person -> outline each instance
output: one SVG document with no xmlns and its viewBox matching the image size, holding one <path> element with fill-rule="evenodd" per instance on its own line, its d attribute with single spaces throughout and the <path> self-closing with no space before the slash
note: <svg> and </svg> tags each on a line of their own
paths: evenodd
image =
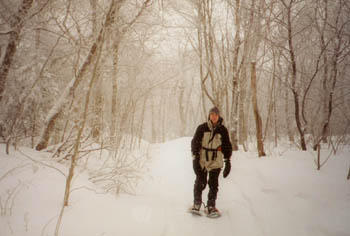
<svg viewBox="0 0 350 236">
<path fill-rule="evenodd" d="M 216 207 L 216 202 L 219 183 L 219 175 L 225 163 L 225 167 L 223 173 L 223 177 L 225 178 L 229 175 L 231 168 L 230 160 L 232 153 L 232 146 L 229 137 L 227 128 L 223 125 L 223 119 L 220 115 L 220 111 L 217 107 L 213 107 L 209 112 L 208 121 L 198 126 L 191 142 L 191 149 L 193 160 L 193 167 L 196 177 L 194 185 L 194 201 L 192 209 L 193 213 L 199 213 L 202 203 L 202 193 L 208 182 L 209 188 L 207 203 L 207 213 L 209 214 L 220 214 L 219 213 Z"/>
</svg>

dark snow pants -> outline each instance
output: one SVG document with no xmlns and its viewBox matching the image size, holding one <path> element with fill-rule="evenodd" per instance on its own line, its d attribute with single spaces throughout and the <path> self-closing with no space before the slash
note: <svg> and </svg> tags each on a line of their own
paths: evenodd
<svg viewBox="0 0 350 236">
<path fill-rule="evenodd" d="M 208 182 L 209 188 L 207 206 L 215 206 L 217 195 L 219 183 L 219 175 L 221 170 L 220 168 L 218 169 L 214 169 L 208 172 L 206 171 L 201 171 L 200 174 L 196 175 L 196 178 L 194 186 L 194 204 L 201 204 L 202 202 L 202 193 Z M 208 176 L 209 174 L 209 178 L 208 180 Z"/>
</svg>

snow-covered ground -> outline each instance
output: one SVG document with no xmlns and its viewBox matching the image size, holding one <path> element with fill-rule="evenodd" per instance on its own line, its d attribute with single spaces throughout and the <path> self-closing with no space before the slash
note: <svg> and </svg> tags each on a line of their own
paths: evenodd
<svg viewBox="0 0 350 236">
<path fill-rule="evenodd" d="M 108 236 L 125 235 L 132 236 L 183 235 L 258 236 L 262 235 L 271 236 L 310 236 L 315 235 L 350 236 L 350 181 L 345 179 L 350 163 L 350 150 L 344 150 L 330 159 L 320 171 L 316 170 L 312 153 L 293 150 L 284 150 L 278 155 L 258 159 L 255 153 L 233 152 L 231 175 L 225 179 L 220 174 L 220 182 L 217 206 L 222 213 L 222 218 L 210 219 L 206 217 L 194 217 L 185 211 L 191 205 L 194 177 L 190 152 L 190 138 L 182 138 L 165 143 L 153 145 L 148 170 L 144 175 L 136 190 L 136 195 L 121 194 L 117 196 L 110 194 L 100 194 L 101 190 L 89 181 L 87 173 L 77 171 L 70 200 L 70 206 L 65 210 L 59 235 L 66 236 Z M 0 236 L 28 236 L 53 235 L 63 199 L 65 176 L 69 168 L 48 158 L 49 154 L 37 152 L 26 148 L 20 148 L 20 152 L 12 150 L 8 157 L 4 152 L 4 146 L 0 146 Z M 23 153 L 47 165 L 43 165 L 26 158 Z M 206 200 L 207 190 L 203 194 L 203 200 Z"/>
</svg>

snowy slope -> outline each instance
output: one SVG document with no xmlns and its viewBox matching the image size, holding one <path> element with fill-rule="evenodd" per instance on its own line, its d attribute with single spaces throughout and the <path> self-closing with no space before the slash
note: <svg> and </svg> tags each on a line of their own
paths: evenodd
<svg viewBox="0 0 350 236">
<path fill-rule="evenodd" d="M 348 236 L 350 231 L 349 219 L 350 215 L 350 182 L 345 179 L 349 161 L 349 151 L 331 158 L 321 171 L 317 171 L 309 153 L 291 150 L 287 151 L 280 157 L 268 157 L 261 159 L 256 158 L 254 153 L 235 152 L 230 176 L 224 180 L 221 174 L 217 206 L 224 215 L 218 219 L 211 219 L 204 217 L 194 217 L 186 212 L 192 201 L 193 182 L 195 177 L 192 171 L 190 149 L 190 138 L 183 138 L 166 143 L 154 145 L 151 162 L 142 182 L 138 186 L 136 196 L 124 195 L 99 194 L 100 190 L 90 182 L 84 172 L 78 174 L 74 181 L 74 187 L 79 189 L 72 192 L 70 204 L 65 213 L 59 235 L 66 236 L 80 235 L 89 236 L 100 236 L 133 235 L 137 236 L 174 235 L 221 235 L 247 235 L 251 236 L 266 235 L 294 235 L 321 235 Z M 53 235 L 63 196 L 65 179 L 61 172 L 33 162 L 14 150 L 10 156 L 5 156 L 2 145 L 0 156 L 0 190 L 2 214 L 0 218 L 0 236 L 24 236 Z M 68 168 L 45 158 L 45 153 L 39 153 L 29 149 L 21 148 L 22 152 L 66 173 Z M 11 210 L 4 210 L 9 195 L 14 196 Z M 8 193 L 17 186 L 14 195 Z M 203 200 L 206 200 L 207 190 L 203 194 Z M 17 166 L 20 166 L 8 174 L 8 171 Z M 91 192 L 88 188 L 97 190 Z M 2 178 L 7 173 L 6 177 Z"/>
</svg>

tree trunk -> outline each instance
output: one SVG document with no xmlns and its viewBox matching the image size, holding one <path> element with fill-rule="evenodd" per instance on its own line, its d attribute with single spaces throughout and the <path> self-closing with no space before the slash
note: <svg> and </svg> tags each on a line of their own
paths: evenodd
<svg viewBox="0 0 350 236">
<path fill-rule="evenodd" d="M 238 107 L 239 111 L 239 143 L 240 145 L 244 145 L 247 139 L 247 117 L 245 113 L 245 109 L 244 105 L 246 100 L 246 70 L 245 66 L 244 66 L 241 78 L 240 79 L 240 84 L 239 103 Z"/>
<path fill-rule="evenodd" d="M 102 108 L 103 104 L 102 89 L 102 81 L 99 81 L 99 82 L 95 88 L 94 94 L 93 96 L 94 98 L 92 120 L 92 137 L 97 144 L 100 140 L 101 133 L 102 129 L 103 118 L 101 116 L 103 113 Z M 98 32 L 97 29 L 97 1 L 95 0 L 90 0 L 91 12 L 92 12 L 91 16 L 92 26 L 92 33 L 91 38 L 94 39 Z M 96 76 L 99 77 L 96 79 L 98 82 L 100 74 L 99 72 L 99 68 L 97 68 L 97 72 Z M 100 63 L 103 64 L 103 62 Z"/>
<path fill-rule="evenodd" d="M 284 98 L 285 102 L 284 106 L 285 110 L 284 111 L 286 120 L 286 126 L 288 138 L 289 141 L 293 143 L 294 141 L 294 132 L 292 131 L 293 129 L 291 127 L 291 118 L 289 114 L 289 96 L 288 89 L 285 89 L 285 96 Z M 287 85 L 289 78 L 289 72 L 286 76 L 285 80 Z"/>
<path fill-rule="evenodd" d="M 273 114 L 272 114 L 274 110 L 275 104 L 274 96 L 275 92 L 275 78 L 276 78 L 275 74 L 276 69 L 275 65 L 275 61 L 274 59 L 273 68 L 271 84 L 268 88 L 268 95 L 269 97 L 267 110 L 268 110 L 266 121 L 264 134 L 263 136 L 263 140 L 269 139 L 268 137 L 270 136 L 268 132 L 271 127 L 272 126 L 270 122 L 273 118 Z"/>
<path fill-rule="evenodd" d="M 324 113 L 323 111 L 324 120 L 328 119 L 326 118 L 328 113 L 327 108 L 327 95 L 329 91 L 328 91 L 327 87 L 329 75 L 328 61 L 328 57 L 327 53 L 323 53 L 324 73 L 323 77 L 322 86 L 324 94 L 323 107 Z M 328 0 L 325 0 L 324 3 L 324 13 L 323 24 L 321 29 L 320 30 L 320 39 L 321 49 L 322 51 L 327 49 L 326 36 L 325 31 L 326 33 L 326 28 L 329 24 L 328 19 Z M 327 143 L 328 130 L 328 126 L 326 130 L 325 129 L 326 135 L 322 135 L 324 144 L 325 143 Z"/>
<path fill-rule="evenodd" d="M 112 41 L 112 49 L 113 67 L 113 71 L 112 86 L 111 107 L 110 131 L 110 140 L 109 140 L 111 144 L 116 144 L 117 141 L 116 136 L 116 127 L 118 108 L 118 102 L 117 104 L 118 98 L 118 73 L 119 51 L 119 47 L 122 40 L 123 34 L 126 32 L 121 32 L 119 31 L 121 30 L 117 29 L 110 35 L 113 37 L 110 37 Z M 115 15 L 119 15 L 119 11 L 121 7 L 120 3 L 116 8 L 116 12 Z"/>
<path fill-rule="evenodd" d="M 237 135 L 238 127 L 238 114 L 237 110 L 238 100 L 238 80 L 239 76 L 238 63 L 238 58 L 240 50 L 240 17 L 239 13 L 240 9 L 240 0 L 236 0 L 235 15 L 235 22 L 236 30 L 235 34 L 233 50 L 234 50 L 233 55 L 233 60 L 232 71 L 233 75 L 232 82 L 232 96 L 231 117 L 231 140 L 234 152 L 238 150 L 238 139 Z"/>
<path fill-rule="evenodd" d="M 113 78 L 111 79 L 112 85 L 111 106 L 111 111 L 110 130 L 110 142 L 111 144 L 115 144 L 116 140 L 116 127 L 118 107 L 117 103 L 118 99 L 118 72 L 119 52 L 120 40 L 119 33 L 116 33 L 116 38 L 118 39 L 111 39 L 113 40 L 112 45 L 113 51 L 112 49 L 113 67 Z"/>
<path fill-rule="evenodd" d="M 255 29 L 254 27 L 255 19 L 255 12 L 256 12 L 255 8 L 256 0 L 252 0 L 250 8 L 247 12 L 247 19 L 250 19 L 246 23 L 248 27 L 244 27 L 244 40 L 243 38 L 244 43 L 242 57 L 241 66 L 240 70 L 242 70 L 240 75 L 239 84 L 239 92 L 240 90 L 239 97 L 239 144 L 243 145 L 244 150 L 247 151 L 246 146 L 245 148 L 245 143 L 248 137 L 248 128 L 247 128 L 249 108 L 249 101 L 247 106 L 245 106 L 247 98 L 249 98 L 249 92 L 247 88 L 247 71 L 248 69 L 246 63 L 247 61 L 251 60 L 252 54 L 256 55 L 257 45 L 255 45 L 255 40 L 252 34 Z"/>
<path fill-rule="evenodd" d="M 152 143 L 156 143 L 157 142 L 156 121 L 156 114 L 154 106 L 154 99 L 152 96 L 151 101 L 151 118 L 152 116 L 151 121 L 151 137 Z"/>
<path fill-rule="evenodd" d="M 278 145 L 279 134 L 278 129 L 278 125 L 277 110 L 276 99 L 277 95 L 276 97 L 276 93 L 275 91 L 274 98 L 274 105 L 273 109 L 274 117 L 274 137 L 275 147 L 279 146 Z"/>
<path fill-rule="evenodd" d="M 179 89 L 179 98 L 178 102 L 179 108 L 178 106 L 179 111 L 180 123 L 180 137 L 181 137 L 185 136 L 185 132 L 186 126 L 187 121 L 186 116 L 184 96 L 185 88 L 182 84 L 180 84 Z M 184 77 L 183 75 L 182 77 Z"/>
<path fill-rule="evenodd" d="M 251 79 L 252 97 L 252 101 L 254 113 L 255 120 L 256 126 L 256 133 L 257 143 L 258 153 L 259 157 L 266 156 L 265 152 L 264 151 L 263 139 L 262 130 L 262 122 L 258 107 L 257 94 L 256 75 L 256 64 L 257 63 L 253 62 L 251 64 Z"/>
<path fill-rule="evenodd" d="M 320 144 L 318 144 L 316 148 L 317 150 L 317 170 L 320 170 L 321 166 L 321 162 L 320 151 Z"/>
<path fill-rule="evenodd" d="M 139 148 L 141 147 L 141 143 L 143 135 L 144 121 L 145 119 L 146 107 L 148 99 L 148 95 L 150 94 L 147 94 L 144 99 L 143 106 L 142 105 L 142 110 L 140 118 L 140 127 L 138 132 L 139 144 Z"/>
<path fill-rule="evenodd" d="M 324 74 L 323 88 L 326 95 L 324 103 L 324 113 L 325 117 L 324 117 L 320 136 L 313 148 L 315 149 L 318 144 L 322 141 L 326 142 L 328 136 L 330 120 L 333 112 L 333 98 L 335 91 L 338 78 L 338 61 L 341 54 L 342 40 L 341 36 L 338 31 L 336 34 L 334 49 L 332 50 L 333 54 L 331 61 L 332 62 L 331 67 L 331 72 L 330 85 L 328 89 L 328 68 L 326 65 L 324 70 L 325 76 Z M 321 40 L 322 47 L 326 47 L 323 36 Z M 327 58 L 328 57 L 324 56 L 324 62 L 327 63 Z M 338 9 L 341 9 L 340 5 Z M 335 26 L 339 27 L 338 25 Z"/>
<path fill-rule="evenodd" d="M 90 0 L 90 4 L 92 13 L 91 19 L 92 23 L 92 38 L 94 38 L 94 37 L 97 33 L 97 13 L 96 15 L 97 11 L 97 0 Z"/>
<path fill-rule="evenodd" d="M 74 171 L 76 163 L 76 158 L 77 160 L 80 145 L 80 141 L 84 130 L 87 119 L 88 112 L 90 99 L 93 87 L 94 84 L 98 77 L 97 73 L 99 61 L 100 61 L 101 50 L 99 50 L 99 55 L 98 53 L 96 61 L 94 67 L 94 68 L 85 99 L 84 110 L 83 112 L 82 123 L 77 136 L 74 148 L 74 152 L 72 156 L 70 170 L 69 169 L 69 174 L 66 181 L 66 188 L 64 198 L 64 206 L 68 206 L 68 203 L 70 191 L 71 181 L 74 175 Z"/>
<path fill-rule="evenodd" d="M 288 35 L 288 40 L 289 52 L 291 61 L 292 73 L 292 92 L 294 97 L 295 113 L 295 118 L 297 127 L 300 137 L 300 141 L 301 149 L 305 151 L 306 150 L 307 150 L 306 146 L 304 130 L 301 123 L 300 114 L 299 94 L 298 94 L 296 85 L 297 77 L 297 70 L 295 54 L 293 44 L 292 23 L 291 15 L 292 7 L 292 1 L 289 6 L 287 8 L 288 15 L 287 19 Z"/>
<path fill-rule="evenodd" d="M 201 83 L 201 89 L 202 109 L 204 114 L 206 113 L 205 96 L 203 85 L 204 73 L 204 71 L 203 66 L 204 68 L 203 61 L 203 51 L 202 32 L 201 23 L 198 23 L 197 28 L 197 35 L 198 45 L 199 63 L 199 71 Z M 202 13 L 201 6 L 200 2 L 197 11 L 200 22 L 201 21 Z"/>
<path fill-rule="evenodd" d="M 23 0 L 16 14 L 11 18 L 10 23 L 11 30 L 9 33 L 9 39 L 0 68 L 0 101 L 1 103 L 3 93 L 5 89 L 5 85 L 16 51 L 20 39 L 19 36 L 24 24 L 26 16 L 33 3 L 33 0 Z"/>
<path fill-rule="evenodd" d="M 103 132 L 103 108 L 102 110 L 103 105 L 102 86 L 101 81 L 97 81 L 98 83 L 95 89 L 93 97 L 94 98 L 92 124 L 92 137 L 97 144 L 100 140 L 101 135 Z M 99 77 L 99 73 L 95 76 Z"/>
</svg>

